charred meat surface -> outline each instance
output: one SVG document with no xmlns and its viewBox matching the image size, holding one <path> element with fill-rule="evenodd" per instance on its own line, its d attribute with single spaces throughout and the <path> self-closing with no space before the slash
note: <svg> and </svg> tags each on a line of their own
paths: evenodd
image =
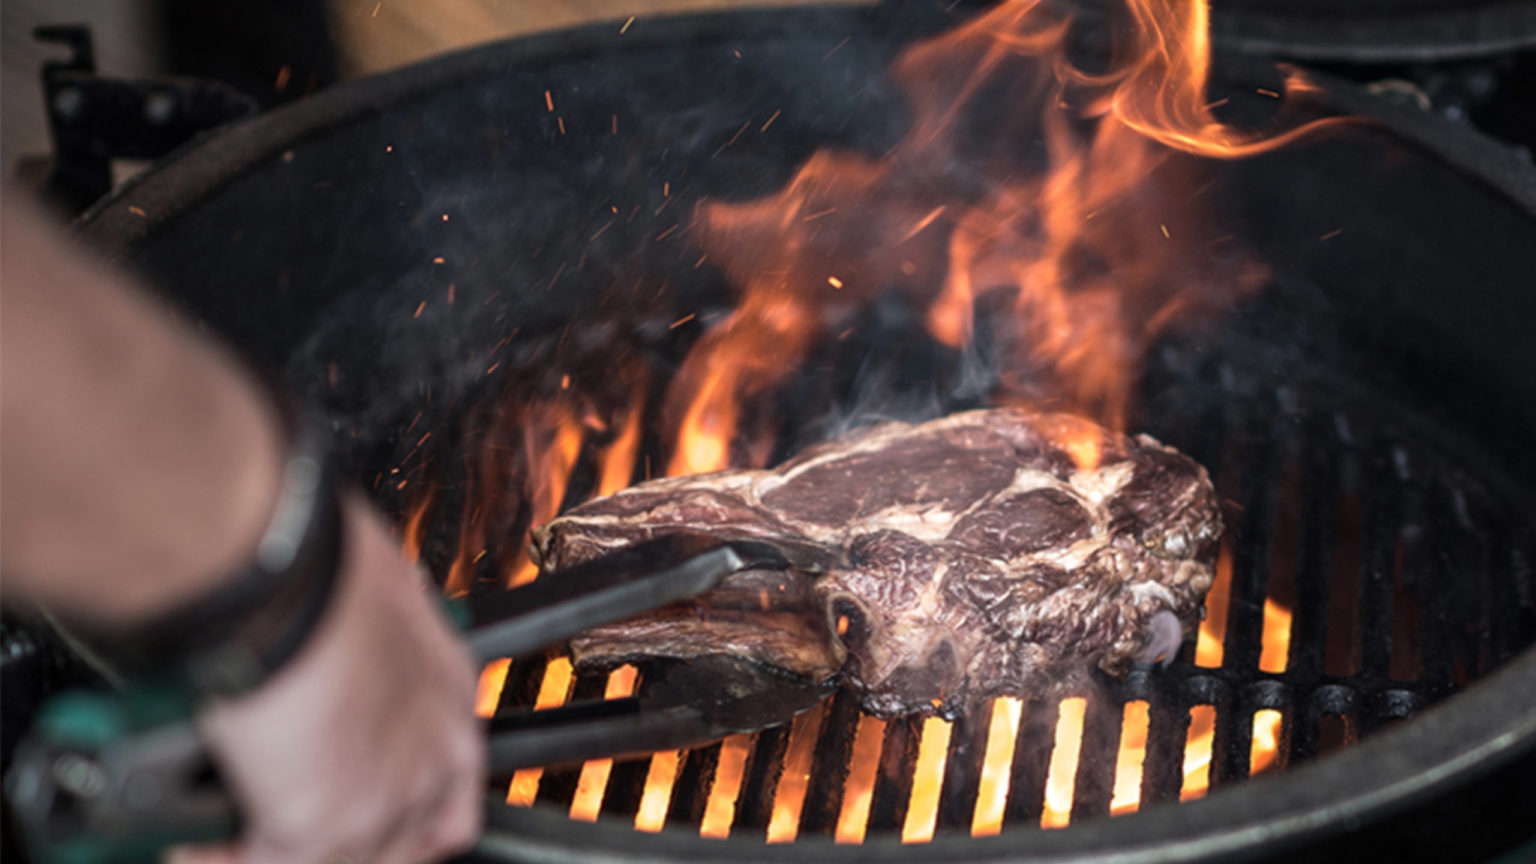
<svg viewBox="0 0 1536 864">
<path fill-rule="evenodd" d="M 1147 436 L 1123 437 L 1071 415 L 999 409 L 960 413 L 919 425 L 885 423 L 812 448 L 772 470 L 734 470 L 648 482 L 576 508 L 535 532 L 535 551 L 545 568 L 560 569 L 683 527 L 727 538 L 835 549 L 839 562 L 828 574 L 748 570 L 697 601 L 589 631 L 571 643 L 577 664 L 602 665 L 643 658 L 733 654 L 822 681 L 837 675 L 877 715 L 961 711 L 978 700 L 1001 694 L 1047 696 L 1077 686 L 1094 665 L 1113 675 L 1175 651 L 1212 581 L 1221 523 L 1214 490 L 1202 466 Z"/>
</svg>

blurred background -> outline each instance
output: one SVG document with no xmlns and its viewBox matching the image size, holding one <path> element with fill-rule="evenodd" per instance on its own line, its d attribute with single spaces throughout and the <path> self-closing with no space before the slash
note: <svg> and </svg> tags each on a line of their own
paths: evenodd
<svg viewBox="0 0 1536 864">
<path fill-rule="evenodd" d="M 606 20 L 623 24 L 627 17 L 737 7 L 805 4 L 824 0 L 429 0 L 132 0 L 0 0 L 3 75 L 0 79 L 0 159 L 9 178 L 22 157 L 47 152 L 49 144 L 39 72 L 42 62 L 68 54 L 62 47 L 35 42 L 33 28 L 44 24 L 81 23 L 91 25 L 100 73 L 113 77 L 190 76 L 227 82 L 268 108 L 339 81 L 397 67 L 444 51 L 512 36 Z"/>
<path fill-rule="evenodd" d="M 55 149 L 77 166 L 104 149 L 112 153 L 111 181 L 118 181 L 191 136 L 250 110 L 267 109 L 344 80 L 388 70 L 449 50 L 520 35 L 606 21 L 620 28 L 630 17 L 767 6 L 874 3 L 870 0 L 221 0 L 1 0 L 0 176 L 29 188 L 42 188 Z M 1449 22 L 1446 40 L 1466 42 L 1455 0 L 1350 0 L 1327 12 L 1301 10 L 1302 38 L 1290 36 L 1258 50 L 1281 59 L 1297 59 L 1527 149 L 1536 148 L 1536 53 L 1530 42 L 1487 24 L 1469 52 L 1396 51 L 1389 43 L 1401 18 L 1410 21 L 1422 6 Z M 96 74 L 103 79 L 179 78 L 223 84 L 209 107 L 194 84 L 177 94 L 185 99 L 169 110 L 185 128 L 154 128 L 156 120 L 101 111 L 113 101 L 92 90 L 77 106 L 54 104 L 55 112 L 76 107 L 74 130 L 85 132 L 71 143 L 51 144 L 40 70 L 45 62 L 71 56 L 66 46 L 36 41 L 34 28 L 52 24 L 86 24 L 94 37 Z M 1326 40 L 1357 6 L 1381 22 L 1342 39 L 1343 54 L 1314 51 L 1308 41 Z M 69 199 L 64 212 L 77 212 L 104 191 L 102 177 L 75 178 L 73 194 L 58 195 L 58 171 L 51 180 L 57 198 Z M 1261 20 L 1270 0 L 1217 0 L 1212 9 L 1239 23 Z M 937 5 L 987 5 L 990 0 L 924 0 Z M 1536 28 L 1536 5 L 1511 20 Z M 1066 0 L 1090 10 L 1103 0 Z M 1477 48 L 1478 40 L 1499 44 L 1498 50 Z M 124 151 L 144 150 L 138 162 Z"/>
</svg>

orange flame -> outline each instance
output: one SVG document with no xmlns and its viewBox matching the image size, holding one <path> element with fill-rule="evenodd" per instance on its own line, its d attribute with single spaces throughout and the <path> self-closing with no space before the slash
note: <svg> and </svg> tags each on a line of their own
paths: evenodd
<svg viewBox="0 0 1536 864">
<path fill-rule="evenodd" d="M 504 658 L 491 661 L 484 666 L 477 683 L 476 704 L 475 715 L 482 718 L 489 718 L 495 715 L 510 667 L 510 659 Z"/>
<path fill-rule="evenodd" d="M 1069 21 L 1032 0 L 1015 0 L 904 51 L 891 70 L 912 104 L 911 130 L 897 146 L 878 158 L 823 149 L 810 157 L 781 192 L 748 204 L 705 203 L 696 220 L 705 253 L 743 290 L 738 310 L 706 334 L 674 383 L 668 400 L 678 434 L 669 474 L 717 470 L 730 464 L 744 402 L 764 395 L 799 364 L 816 339 L 848 323 L 875 290 L 907 284 L 935 340 L 960 349 L 971 340 L 977 300 L 1000 289 L 1014 292 L 1012 331 L 1004 334 L 1010 355 L 998 374 L 1001 400 L 1067 403 L 1119 426 L 1144 348 L 1178 319 L 1230 304 L 1257 283 L 1257 268 L 1221 274 L 1200 270 L 1207 238 L 1185 195 L 1170 195 L 1172 185 L 1187 181 L 1188 167 L 1169 163 L 1175 153 L 1236 159 L 1278 147 L 1333 121 L 1312 122 L 1274 134 L 1236 129 L 1217 120 L 1206 94 L 1210 57 L 1204 1 L 1127 0 L 1134 32 L 1129 53 L 1101 75 L 1081 73 L 1063 58 Z M 967 143 L 966 110 L 985 88 L 1002 79 L 1023 103 L 1038 102 L 1041 113 L 1002 117 L 976 162 L 986 182 L 965 184 L 954 169 L 955 155 Z M 1032 171 L 1005 157 L 1035 137 L 1045 140 L 1045 165 Z M 1310 85 L 1293 75 L 1291 92 L 1305 92 Z"/>
<path fill-rule="evenodd" d="M 1145 758 L 1149 723 L 1148 708 L 1146 702 L 1134 701 L 1125 706 L 1111 812 L 1118 815 L 1139 809 L 1142 766 Z M 1216 715 L 1214 707 L 1206 705 L 1192 709 L 1184 756 L 1181 801 L 1201 797 L 1208 791 Z M 1280 756 L 1283 712 L 1264 708 L 1254 713 L 1249 773 L 1257 773 L 1275 764 Z M 1262 658 L 1259 667 L 1265 671 L 1284 671 L 1285 652 L 1289 642 L 1292 615 L 1289 610 L 1272 600 L 1266 600 L 1262 641 L 1271 657 L 1270 664 L 1279 663 L 1279 669 L 1267 669 Z M 1211 650 L 1207 649 L 1204 661 L 1197 656 L 1198 665 L 1220 666 L 1221 658 L 1218 653 L 1212 663 Z M 1221 636 L 1207 636 L 1212 631 L 1202 626 L 1202 638 L 1219 640 Z M 1224 635 L 1224 623 L 1217 633 Z"/>
<path fill-rule="evenodd" d="M 531 528 L 539 526 L 556 516 L 564 499 L 567 485 L 581 448 L 585 431 L 572 406 L 566 401 L 557 401 L 532 413 L 532 419 L 525 433 L 524 444 L 528 469 L 527 484 Z M 515 587 L 532 581 L 538 576 L 538 568 L 529 558 L 526 547 L 520 550 L 508 572 L 507 585 Z"/>
<path fill-rule="evenodd" d="M 1280 734 L 1283 722 L 1283 712 L 1273 709 L 1262 709 L 1255 712 L 1253 720 L 1253 735 L 1250 752 L 1250 774 L 1260 773 L 1278 762 L 1281 744 Z"/>
<path fill-rule="evenodd" d="M 551 661 L 546 666 L 534 707 L 538 711 L 561 706 L 568 700 L 572 681 L 572 665 L 569 659 L 562 657 Z M 544 769 L 535 767 L 516 770 L 508 789 L 506 803 L 513 806 L 531 806 L 537 797 L 539 785 Z"/>
<path fill-rule="evenodd" d="M 1183 781 L 1180 792 L 1180 801 L 1187 801 L 1202 797 L 1208 792 L 1210 781 L 1210 766 L 1213 750 L 1214 729 L 1216 717 L 1215 707 L 1210 705 L 1195 705 L 1190 710 L 1190 724 L 1187 735 L 1183 764 Z"/>
<path fill-rule="evenodd" d="M 971 830 L 972 836 L 991 836 L 1000 832 L 1008 796 L 1017 735 L 1022 713 L 1021 700 L 1010 697 L 1001 697 L 994 700 L 987 743 Z"/>
<path fill-rule="evenodd" d="M 713 472 L 739 463 L 732 455 L 732 443 L 738 431 L 742 396 L 761 394 L 793 368 L 793 364 L 810 343 L 809 311 L 803 302 L 781 282 L 759 278 L 749 285 L 742 306 L 715 330 L 706 335 L 691 352 L 671 384 L 669 405 L 680 416 L 668 476 Z"/>
<path fill-rule="evenodd" d="M 825 702 L 798 716 L 792 724 L 784 760 L 784 765 L 775 793 L 773 809 L 766 834 L 767 843 L 792 842 L 798 836 L 799 824 L 818 738 L 826 706 Z"/>
<path fill-rule="evenodd" d="M 1122 721 L 1121 744 L 1117 755 L 1115 781 L 1111 801 L 1111 812 L 1114 816 L 1139 810 L 1146 745 L 1150 724 L 1149 703 L 1143 700 L 1134 700 L 1124 705 Z"/>
<path fill-rule="evenodd" d="M 641 432 L 643 391 L 636 389 L 629 406 L 625 413 L 620 433 L 604 452 L 600 461 L 600 473 L 596 496 L 608 496 L 629 486 L 634 471 L 640 444 Z"/>
<path fill-rule="evenodd" d="M 1259 666 L 1260 671 L 1279 674 L 1285 672 L 1288 664 L 1292 616 L 1289 609 L 1270 598 L 1266 598 L 1263 610 L 1263 625 Z"/>
<path fill-rule="evenodd" d="M 880 765 L 886 723 L 879 718 L 863 713 L 859 721 L 849 761 L 848 777 L 844 785 L 844 795 L 838 821 L 834 833 L 835 843 L 863 843 L 873 799 L 873 792 Z"/>
<path fill-rule="evenodd" d="M 722 742 L 709 795 L 699 829 L 700 836 L 718 839 L 728 838 L 735 813 L 735 809 L 744 774 L 746 761 L 755 738 L 753 734 L 738 734 L 727 738 Z"/>
<path fill-rule="evenodd" d="M 599 814 L 605 794 L 607 782 L 612 770 L 613 759 L 590 760 L 583 764 L 569 812 L 571 820 L 594 822 Z M 626 664 L 610 672 L 605 686 L 604 699 L 616 699 L 631 696 L 634 692 L 639 671 L 634 665 Z"/>
<path fill-rule="evenodd" d="M 1069 824 L 1075 788 L 1075 773 L 1082 744 L 1086 699 L 1070 698 L 1062 701 L 1047 782 L 1042 827 L 1062 827 Z M 1150 724 L 1150 707 L 1144 700 L 1134 700 L 1124 705 L 1110 813 L 1120 815 L 1138 811 Z M 995 707 L 972 834 L 995 833 L 1001 826 L 1002 803 L 987 782 L 988 773 L 1000 775 L 1004 784 L 1013 758 L 1011 743 L 1019 722 L 1016 715 L 999 719 L 999 705 Z M 1212 705 L 1196 705 L 1191 710 L 1184 754 L 1180 800 L 1202 797 L 1208 791 L 1217 712 Z M 1249 773 L 1256 774 L 1276 764 L 1280 758 L 1283 711 L 1262 709 L 1254 713 Z M 1266 599 L 1263 638 L 1267 653 L 1279 658 L 1279 668 L 1264 671 L 1283 671 L 1291 624 L 1291 611 L 1274 601 Z M 1200 665 L 1221 665 L 1220 647 L 1224 632 L 1224 621 L 1214 628 L 1202 627 L 1203 644 L 1216 646 L 1218 651 L 1212 663 L 1210 647 Z M 1228 558 L 1224 577 L 1230 584 L 1230 562 Z M 1011 744 L 998 746 L 999 737 Z M 1225 603 L 1225 593 L 1216 598 Z"/>
<path fill-rule="evenodd" d="M 1186 152 L 1214 158 L 1241 158 L 1267 152 L 1317 131 L 1321 127 L 1346 121 L 1334 118 L 1315 121 L 1272 134 L 1239 130 L 1216 121 L 1205 95 L 1210 59 L 1208 3 L 1202 2 L 1169 2 L 1165 0 L 1127 0 L 1135 22 L 1136 58 L 1113 94 L 1114 115 L 1122 123 L 1150 139 Z M 1288 72 L 1286 91 L 1293 96 L 1316 88 L 1298 70 Z"/>
<path fill-rule="evenodd" d="M 645 786 L 634 823 L 635 830 L 650 833 L 659 832 L 664 825 L 670 804 L 671 792 L 684 751 L 660 751 L 652 756 Z"/>
<path fill-rule="evenodd" d="M 426 515 L 432 505 L 434 497 L 433 490 L 429 488 L 428 492 L 409 508 L 401 529 L 402 545 L 402 557 L 412 563 L 418 562 L 425 537 L 423 528 Z"/>
<path fill-rule="evenodd" d="M 1056 735 L 1049 768 L 1045 793 L 1045 805 L 1041 820 L 1041 828 L 1064 828 L 1069 824 L 1075 791 L 1075 780 L 1083 737 L 1087 700 L 1081 697 L 1071 697 L 1060 702 Z"/>
<path fill-rule="evenodd" d="M 646 417 L 644 376 L 625 369 L 622 392 L 599 401 L 581 375 L 566 374 L 535 398 L 525 388 L 498 407 L 468 478 L 457 551 L 446 582 L 449 592 L 467 591 L 490 539 L 506 555 L 499 568 L 510 586 L 538 576 L 525 543 L 497 545 L 509 525 L 532 529 L 558 515 L 580 461 L 591 467 L 597 496 L 619 492 L 635 477 L 645 431 L 660 428 L 668 476 L 766 464 L 778 432 L 773 399 L 823 341 L 859 327 L 876 297 L 894 297 L 909 305 L 933 340 L 958 352 L 980 351 L 975 334 L 986 325 L 993 376 L 988 403 L 1066 408 L 1121 429 L 1147 347 L 1170 329 L 1227 307 L 1257 287 L 1263 269 L 1252 263 L 1214 264 L 1212 233 L 1190 195 L 1203 159 L 1245 157 L 1284 145 L 1337 119 L 1261 132 L 1224 125 L 1206 93 L 1211 63 L 1205 0 L 1126 0 L 1132 38 L 1106 71 L 1089 74 L 1065 58 L 1070 20 L 1038 0 L 1006 0 L 958 28 L 909 47 L 890 70 L 908 98 L 911 126 L 901 141 L 878 156 L 826 149 L 809 156 L 782 191 L 753 202 L 704 201 L 693 214 L 692 237 L 738 291 L 736 309 L 709 324 L 669 383 L 657 417 Z M 971 833 L 979 836 L 1000 831 L 1022 705 L 1015 698 L 995 700 Z M 767 831 L 769 843 L 795 840 L 824 705 L 794 721 Z M 921 843 L 933 836 L 951 726 L 932 717 L 924 722 L 902 840 Z M 863 840 L 886 724 L 866 716 L 860 720 L 835 837 L 840 843 Z M 1087 701 L 1067 698 L 1061 703 L 1041 825 L 1069 824 Z M 1112 804 L 1115 814 L 1137 810 L 1150 717 L 1146 702 L 1125 705 Z M 727 837 L 750 740 L 739 736 L 724 744 L 700 833 Z M 1224 544 L 1194 654 L 1197 666 L 1222 666 L 1232 577 L 1232 549 Z M 1215 709 L 1198 705 L 1192 712 L 1181 797 L 1198 797 L 1208 790 Z M 634 827 L 650 832 L 664 825 L 681 753 L 655 753 Z M 1272 600 L 1265 602 L 1261 671 L 1284 671 L 1291 613 Z M 1053 435 L 1082 471 L 1098 467 L 1105 443 L 1091 424 L 1064 423 Z M 1281 712 L 1255 713 L 1252 772 L 1279 760 Z M 599 814 L 609 765 L 585 765 L 570 815 L 585 820 Z M 569 660 L 555 660 L 546 669 L 537 707 L 560 704 L 570 689 Z M 434 493 L 411 506 L 401 542 L 407 557 L 417 558 Z M 534 768 L 514 778 L 507 800 L 527 804 L 536 797 L 540 773 Z M 493 710 L 506 666 L 485 670 L 480 711 Z M 1281 108 L 1312 86 L 1293 72 Z M 986 101 L 1002 91 L 1018 110 L 996 111 Z M 986 113 L 986 134 L 976 134 L 978 111 Z"/>
<path fill-rule="evenodd" d="M 1215 577 L 1205 599 L 1205 616 L 1198 630 L 1195 657 L 1195 665 L 1210 668 L 1220 667 L 1223 662 L 1228 610 L 1231 589 L 1233 556 L 1230 542 L 1224 540 L 1220 546 Z"/>
<path fill-rule="evenodd" d="M 952 727 L 951 723 L 938 717 L 926 717 L 923 722 L 913 783 L 901 836 L 902 843 L 928 842 L 932 839 L 936 825 L 938 808 Z"/>
</svg>

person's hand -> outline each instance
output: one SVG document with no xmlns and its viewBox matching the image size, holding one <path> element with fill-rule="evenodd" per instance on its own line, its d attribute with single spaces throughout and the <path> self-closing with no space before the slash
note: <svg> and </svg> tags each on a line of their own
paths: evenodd
<svg viewBox="0 0 1536 864">
<path fill-rule="evenodd" d="M 435 860 L 467 847 L 479 831 L 484 795 L 484 738 L 474 713 L 475 667 L 466 647 L 457 639 L 423 587 L 417 569 L 401 560 L 397 544 L 362 500 L 345 500 L 346 540 L 341 577 L 330 610 L 300 654 L 261 689 L 239 698 L 210 705 L 199 719 L 200 728 L 241 808 L 244 832 L 235 846 L 182 848 L 171 857 L 176 864 L 390 864 Z"/>
</svg>

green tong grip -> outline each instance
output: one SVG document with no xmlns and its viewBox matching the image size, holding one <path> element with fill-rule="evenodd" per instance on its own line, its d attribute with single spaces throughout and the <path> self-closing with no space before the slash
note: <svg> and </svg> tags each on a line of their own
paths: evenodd
<svg viewBox="0 0 1536 864">
<path fill-rule="evenodd" d="M 61 693 L 44 704 L 28 736 L 32 757 L 52 763 L 36 770 L 57 771 L 63 758 L 85 757 L 73 765 L 83 766 L 121 747 L 134 747 L 138 737 L 179 724 L 190 726 L 195 703 L 191 691 L 171 681 L 143 681 L 119 691 L 77 690 Z M 32 862 L 41 864 L 154 864 L 170 846 L 233 839 L 239 827 L 232 811 L 228 817 L 159 824 L 150 819 L 140 823 L 116 825 L 107 830 L 89 825 L 36 824 L 46 817 L 39 812 L 29 825 L 24 805 L 15 800 Z M 20 790 L 12 786 L 13 799 Z"/>
<path fill-rule="evenodd" d="M 63 692 L 49 699 L 41 709 L 17 758 L 54 763 L 63 754 L 73 754 L 97 761 L 117 748 L 138 747 L 141 738 L 161 733 L 178 724 L 185 725 L 189 734 L 197 704 L 196 693 L 180 682 L 167 678 L 133 682 L 119 690 L 82 689 Z M 33 864 L 154 864 L 171 846 L 232 840 L 238 835 L 239 823 L 232 809 L 228 817 L 203 817 L 157 823 L 151 818 L 127 824 L 63 826 L 49 822 L 45 812 L 31 812 L 23 805 L 16 808 Z M 440 608 L 458 632 L 465 632 L 471 624 L 470 608 L 461 601 L 441 597 Z M 55 771 L 54 764 L 37 764 L 34 771 Z"/>
</svg>

